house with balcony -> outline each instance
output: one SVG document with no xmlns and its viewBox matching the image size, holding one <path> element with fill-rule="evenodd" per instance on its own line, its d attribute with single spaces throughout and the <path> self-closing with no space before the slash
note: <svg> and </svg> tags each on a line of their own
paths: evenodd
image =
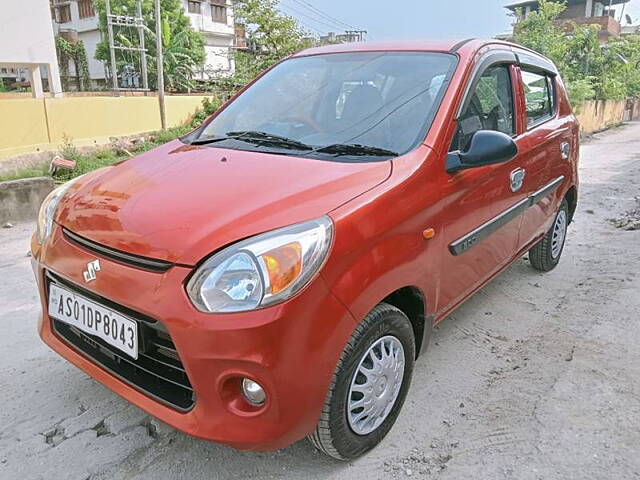
<svg viewBox="0 0 640 480">
<path fill-rule="evenodd" d="M 620 36 L 623 31 L 621 22 L 626 4 L 631 0 L 567 0 L 567 7 L 560 15 L 557 22 L 566 28 L 569 34 L 573 24 L 582 25 L 590 24 L 599 25 L 599 38 L 601 42 L 606 42 L 609 38 Z M 524 0 L 504 6 L 516 17 L 516 23 L 526 18 L 529 14 L 538 10 L 539 6 L 539 0 Z M 510 34 L 500 35 L 500 38 L 508 38 Z"/>
<path fill-rule="evenodd" d="M 98 18 L 92 0 L 53 0 L 52 5 L 52 14 L 55 34 L 64 38 L 71 43 L 83 42 L 85 48 L 90 81 L 95 86 L 104 86 L 107 75 L 103 62 L 95 59 L 96 48 L 101 39 L 101 34 L 98 27 Z M 74 74 L 74 65 L 69 65 L 69 74 Z"/>
<path fill-rule="evenodd" d="M 233 8 L 230 0 L 182 0 L 183 6 L 194 30 L 203 34 L 205 41 L 206 60 L 203 70 L 199 72 L 198 79 L 203 80 L 219 75 L 225 75 L 232 74 L 235 68 L 231 49 L 236 45 L 236 29 L 234 21 Z"/>
<path fill-rule="evenodd" d="M 231 74 L 235 70 L 231 50 L 238 43 L 231 0 L 181 0 L 186 15 L 190 20 L 193 29 L 203 34 L 205 41 L 206 62 L 202 69 L 195 78 L 205 80 L 213 76 Z M 98 24 L 98 18 L 94 5 L 94 0 L 51 0 L 52 13 L 55 33 L 73 43 L 82 40 L 85 46 L 90 80 L 94 87 L 106 87 L 108 75 L 105 63 L 95 59 L 96 48 L 102 37 Z M 69 75 L 75 75 L 73 65 L 69 65 Z M 114 5 L 118 0 L 111 0 Z"/>
</svg>

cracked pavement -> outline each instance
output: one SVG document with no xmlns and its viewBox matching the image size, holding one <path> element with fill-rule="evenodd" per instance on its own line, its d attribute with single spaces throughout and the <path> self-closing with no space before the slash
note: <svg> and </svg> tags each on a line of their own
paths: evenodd
<svg viewBox="0 0 640 480">
<path fill-rule="evenodd" d="M 435 330 L 428 353 L 419 360 L 406 404 L 394 428 L 380 446 L 360 460 L 341 464 L 323 457 L 304 441 L 274 453 L 241 452 L 184 435 L 149 417 L 56 355 L 39 340 L 36 331 L 39 304 L 27 254 L 33 222 L 0 231 L 0 479 L 230 479 L 381 479 L 406 477 L 448 479 L 640 479 L 640 330 L 638 326 L 640 310 L 640 230 L 627 228 L 630 222 L 615 222 L 636 209 L 640 182 L 640 122 L 600 134 L 582 147 L 580 203 L 559 268 L 548 274 L 538 274 L 522 259 L 468 301 Z"/>
</svg>

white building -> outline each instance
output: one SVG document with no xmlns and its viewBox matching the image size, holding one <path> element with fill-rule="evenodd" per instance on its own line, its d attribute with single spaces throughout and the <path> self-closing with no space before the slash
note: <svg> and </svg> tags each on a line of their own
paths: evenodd
<svg viewBox="0 0 640 480">
<path fill-rule="evenodd" d="M 0 28 L 0 81 L 3 77 L 17 81 L 23 80 L 27 71 L 34 98 L 43 96 L 43 78 L 47 79 L 50 91 L 56 96 L 61 94 L 61 90 L 53 31 L 51 25 L 51 15 L 48 2 L 44 0 L 28 0 L 24 2 L 3 2 L 2 17 L 2 28 Z"/>
<path fill-rule="evenodd" d="M 229 74 L 233 72 L 234 68 L 232 57 L 229 52 L 234 45 L 234 25 L 233 8 L 230 0 L 181 0 L 185 13 L 189 19 L 194 30 L 201 32 L 205 38 L 205 49 L 207 57 L 204 68 L 198 75 L 198 79 L 205 79 L 214 72 L 218 74 Z M 98 27 L 98 18 L 92 0 L 53 0 L 55 17 L 54 28 L 57 33 L 69 38 L 76 37 L 84 43 L 85 47 L 90 78 L 95 85 L 106 85 L 107 74 L 103 62 L 95 59 L 96 46 L 101 41 L 101 33 Z M 116 5 L 118 0 L 112 0 L 112 5 Z M 73 72 L 73 64 L 68 71 Z"/>
<path fill-rule="evenodd" d="M 233 9 L 230 0 L 182 0 L 185 11 L 190 20 L 194 30 L 201 32 L 205 38 L 205 49 L 207 57 L 204 68 L 200 75 L 200 79 L 204 79 L 213 74 L 229 74 L 234 72 L 234 65 L 231 50 L 234 45 L 235 34 Z"/>
<path fill-rule="evenodd" d="M 0 83 L 4 84 L 5 88 L 15 83 L 19 83 L 21 84 L 25 82 L 30 83 L 30 77 L 29 70 L 23 67 L 13 64 L 9 65 L 3 65 L 0 69 Z"/>
<path fill-rule="evenodd" d="M 101 35 L 98 26 L 98 18 L 93 4 L 93 0 L 54 0 L 54 29 L 57 34 L 69 39 L 77 39 L 83 41 L 85 48 L 89 73 L 89 77 L 95 85 L 105 85 L 106 74 L 103 62 L 95 59 L 96 48 L 101 39 Z M 68 72 L 74 72 L 74 68 L 71 64 Z"/>
</svg>

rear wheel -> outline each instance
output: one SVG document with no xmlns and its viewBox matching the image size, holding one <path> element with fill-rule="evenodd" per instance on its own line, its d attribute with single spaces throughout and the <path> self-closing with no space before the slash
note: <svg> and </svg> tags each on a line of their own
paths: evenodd
<svg viewBox="0 0 640 480">
<path fill-rule="evenodd" d="M 564 199 L 550 229 L 545 235 L 542 240 L 532 247 L 529 252 L 529 259 L 532 266 L 536 269 L 545 272 L 549 271 L 556 267 L 560 259 L 564 246 L 569 219 L 568 203 Z"/>
<path fill-rule="evenodd" d="M 407 394 L 413 370 L 415 355 L 415 343 L 412 325 L 404 313 L 389 304 L 381 303 L 371 311 L 353 333 L 342 354 L 332 380 L 319 422 L 314 433 L 308 437 L 312 444 L 323 453 L 337 459 L 348 460 L 362 455 L 374 447 L 384 438 L 395 422 Z"/>
</svg>

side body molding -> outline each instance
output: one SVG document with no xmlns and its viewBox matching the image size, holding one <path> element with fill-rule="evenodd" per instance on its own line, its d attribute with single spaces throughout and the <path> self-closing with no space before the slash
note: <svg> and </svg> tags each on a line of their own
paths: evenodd
<svg viewBox="0 0 640 480">
<path fill-rule="evenodd" d="M 551 194 L 561 185 L 565 177 L 560 176 L 532 194 L 486 222 L 467 234 L 451 243 L 449 247 L 450 252 L 455 256 L 461 255 L 475 246 L 484 239 L 505 225 L 519 216 L 528 208 L 541 201 L 542 199 Z"/>
</svg>

